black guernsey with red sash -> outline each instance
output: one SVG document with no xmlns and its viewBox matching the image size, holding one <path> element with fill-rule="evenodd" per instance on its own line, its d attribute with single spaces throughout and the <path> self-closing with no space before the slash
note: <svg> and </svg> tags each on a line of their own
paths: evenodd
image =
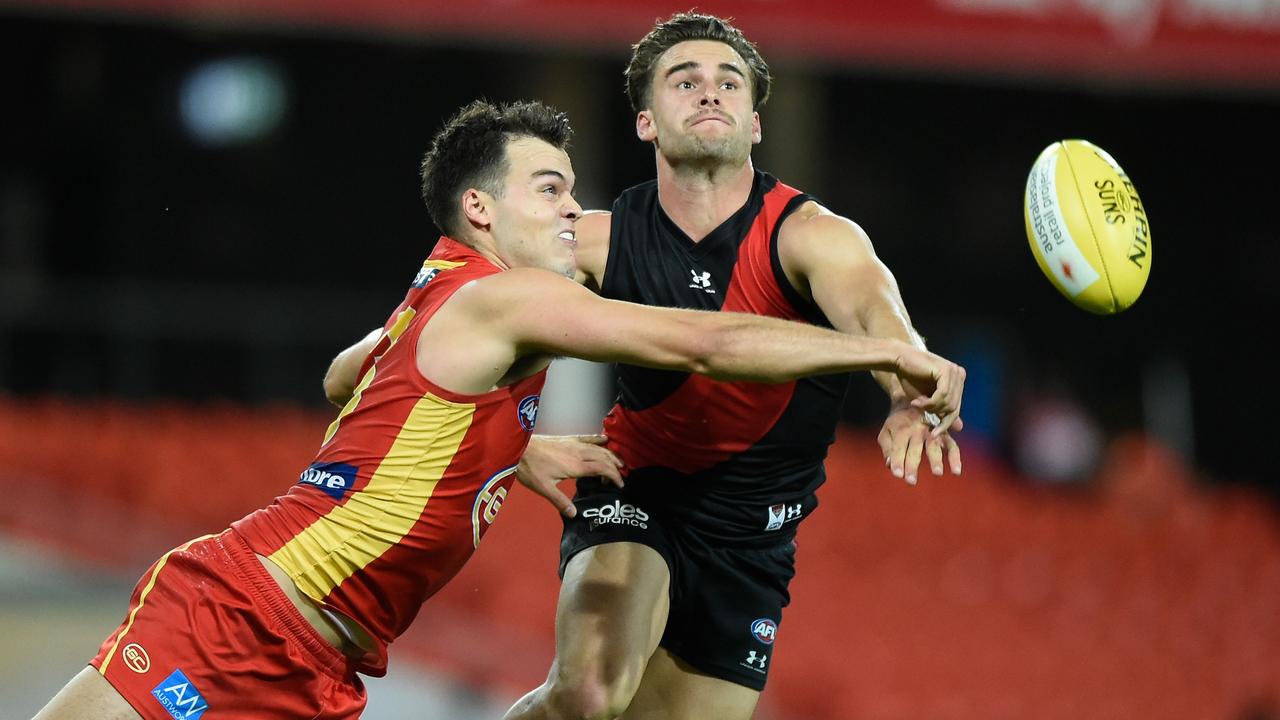
<svg viewBox="0 0 1280 720">
<path fill-rule="evenodd" d="M 604 421 L 611 447 L 629 467 L 628 489 L 671 508 L 708 539 L 773 542 L 792 536 L 796 524 L 818 504 L 814 492 L 825 478 L 823 466 L 848 385 L 849 374 L 818 376 L 780 384 L 715 381 L 699 375 L 618 365 L 618 401 Z M 656 306 L 751 313 L 831 327 L 819 307 L 799 294 L 784 275 L 778 252 L 778 233 L 784 219 L 812 198 L 757 170 L 747 203 L 701 241 L 694 243 L 660 208 L 656 180 L 626 190 L 613 205 L 609 254 L 600 292 L 605 297 Z"/>
</svg>

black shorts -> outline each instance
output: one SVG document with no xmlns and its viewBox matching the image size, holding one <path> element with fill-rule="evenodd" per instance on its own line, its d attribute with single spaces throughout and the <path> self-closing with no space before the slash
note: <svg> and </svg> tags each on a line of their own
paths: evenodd
<svg viewBox="0 0 1280 720">
<path fill-rule="evenodd" d="M 699 671 L 758 691 L 763 689 L 773 660 L 774 648 L 783 608 L 790 604 L 788 585 L 794 575 L 795 558 L 794 525 L 785 535 L 770 534 L 750 542 L 726 542 L 701 532 L 682 515 L 679 504 L 661 501 L 657 495 L 632 489 L 640 483 L 630 483 L 622 489 L 591 478 L 580 480 L 574 502 L 578 512 L 575 518 L 566 520 L 561 545 L 560 575 L 572 557 L 588 547 L 616 542 L 633 542 L 653 548 L 666 560 L 670 574 L 670 615 L 659 645 Z"/>
</svg>

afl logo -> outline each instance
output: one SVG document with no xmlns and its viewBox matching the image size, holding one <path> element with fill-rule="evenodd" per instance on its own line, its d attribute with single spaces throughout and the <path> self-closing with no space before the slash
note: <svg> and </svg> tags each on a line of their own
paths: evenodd
<svg viewBox="0 0 1280 720">
<path fill-rule="evenodd" d="M 150 661 L 146 650 L 136 643 L 131 643 L 123 648 L 122 656 L 127 667 L 136 673 L 143 674 L 149 670 L 150 666 Z"/>
<path fill-rule="evenodd" d="M 540 396 L 536 395 L 530 395 L 520 401 L 517 408 L 517 415 L 520 423 L 524 430 L 529 431 L 533 429 L 536 422 L 540 400 Z"/>
<path fill-rule="evenodd" d="M 751 625 L 751 631 L 754 637 L 759 641 L 767 645 L 773 644 L 777 630 L 777 625 L 773 620 L 766 618 L 762 618 L 754 621 Z"/>
</svg>

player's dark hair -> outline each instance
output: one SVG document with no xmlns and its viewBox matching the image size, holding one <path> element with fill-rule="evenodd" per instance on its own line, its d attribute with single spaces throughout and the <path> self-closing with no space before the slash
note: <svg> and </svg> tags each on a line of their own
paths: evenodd
<svg viewBox="0 0 1280 720">
<path fill-rule="evenodd" d="M 754 108 L 759 109 L 768 100 L 772 79 L 769 67 L 754 45 L 736 28 L 721 18 L 689 12 L 675 14 L 665 21 L 661 21 L 643 38 L 633 46 L 633 55 L 625 71 L 626 89 L 633 111 L 637 113 L 649 107 L 652 101 L 652 82 L 655 63 L 668 49 L 681 42 L 697 40 L 717 41 L 728 45 L 738 53 L 748 65 Z"/>
<path fill-rule="evenodd" d="M 561 150 L 566 150 L 573 133 L 567 115 L 537 101 L 497 105 L 478 99 L 456 113 L 435 136 L 421 163 L 421 194 L 432 220 L 443 233 L 458 240 L 462 227 L 459 200 L 466 189 L 475 188 L 501 198 L 505 177 L 510 167 L 506 148 L 510 141 L 523 137 L 540 139 Z"/>
</svg>

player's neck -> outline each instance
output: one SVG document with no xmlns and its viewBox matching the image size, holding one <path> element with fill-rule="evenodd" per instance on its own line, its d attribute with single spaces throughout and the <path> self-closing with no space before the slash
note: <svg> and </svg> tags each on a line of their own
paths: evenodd
<svg viewBox="0 0 1280 720">
<path fill-rule="evenodd" d="M 657 177 L 658 181 L 659 203 L 669 218 L 694 242 L 698 242 L 718 227 L 745 204 L 750 194 L 754 179 L 754 170 L 749 156 L 742 165 L 692 168 L 676 168 L 664 161 L 659 154 Z"/>
<path fill-rule="evenodd" d="M 508 270 L 511 266 L 498 254 L 495 240 L 490 234 L 472 233 L 463 238 L 452 238 L 457 242 L 466 246 L 502 270 Z"/>
</svg>

